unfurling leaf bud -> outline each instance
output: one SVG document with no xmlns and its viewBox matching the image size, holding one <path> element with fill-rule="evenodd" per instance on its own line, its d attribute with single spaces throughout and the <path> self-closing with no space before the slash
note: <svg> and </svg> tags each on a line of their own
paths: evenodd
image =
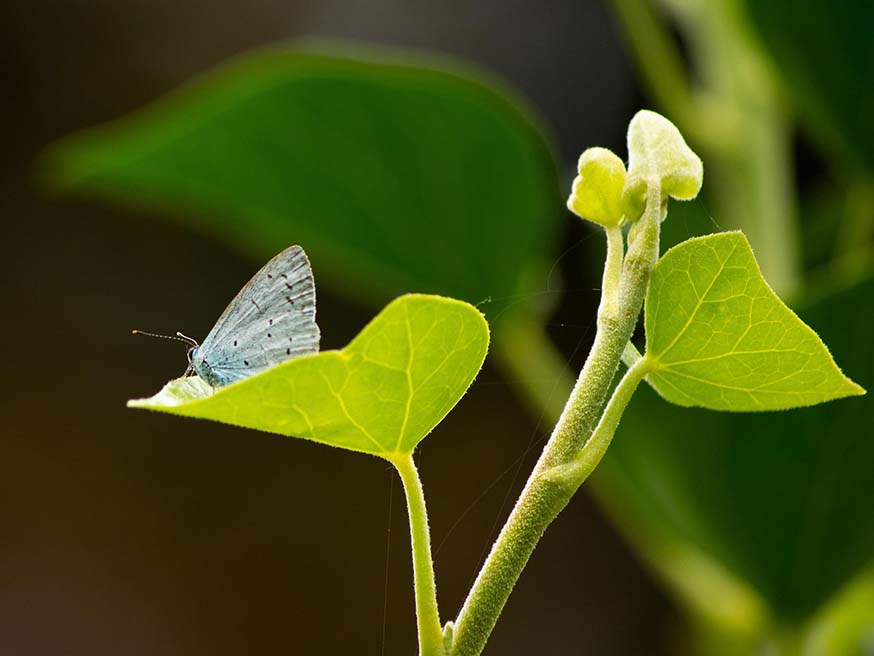
<svg viewBox="0 0 874 656">
<path fill-rule="evenodd" d="M 584 151 L 579 160 L 578 169 L 579 175 L 575 178 L 567 204 L 569 209 L 582 218 L 606 227 L 619 226 L 623 219 L 622 193 L 626 177 L 626 169 L 621 159 L 611 151 L 605 148 L 593 147 Z"/>
<path fill-rule="evenodd" d="M 623 196 L 623 201 L 626 215 L 629 220 L 637 220 L 645 208 L 647 187 L 652 183 L 659 184 L 662 197 L 670 196 L 681 201 L 696 198 L 703 182 L 703 166 L 701 160 L 688 146 L 676 126 L 664 117 L 650 110 L 641 110 L 631 120 L 628 131 L 629 166 Z"/>
</svg>

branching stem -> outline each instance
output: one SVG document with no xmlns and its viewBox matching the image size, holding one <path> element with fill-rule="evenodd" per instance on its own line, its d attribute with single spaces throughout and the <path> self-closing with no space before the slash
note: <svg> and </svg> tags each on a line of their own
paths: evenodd
<svg viewBox="0 0 874 656">
<path fill-rule="evenodd" d="M 658 258 L 662 200 L 659 181 L 654 179 L 648 184 L 646 210 L 629 232 L 628 252 L 623 261 L 621 254 L 621 232 L 608 237 L 608 250 L 603 293 L 611 297 L 602 303 L 594 345 L 552 435 L 477 578 L 456 620 L 452 656 L 478 656 L 482 651 L 509 596 L 537 543 L 549 524 L 566 505 L 583 480 L 552 475 L 575 461 L 595 430 L 624 350 L 635 328 L 652 270 Z M 629 382 L 622 388 L 621 399 L 614 405 L 615 425 L 636 385 Z M 606 427 L 597 445 L 609 443 Z M 642 377 L 645 367 L 641 366 L 629 380 Z M 616 275 L 618 250 L 621 272 Z"/>
<path fill-rule="evenodd" d="M 569 483 L 577 487 L 582 484 L 594 470 L 606 452 L 618 427 L 621 418 L 630 400 L 640 383 L 652 369 L 652 362 L 645 356 L 639 359 L 625 374 L 615 389 L 597 427 L 577 458 L 567 465 L 556 469 L 555 473 L 550 475 L 567 478 Z"/>
</svg>

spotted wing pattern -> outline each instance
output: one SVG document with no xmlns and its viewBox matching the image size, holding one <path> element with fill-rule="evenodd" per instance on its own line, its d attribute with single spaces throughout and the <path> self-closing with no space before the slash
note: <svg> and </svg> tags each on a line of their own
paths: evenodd
<svg viewBox="0 0 874 656">
<path fill-rule="evenodd" d="M 254 375 L 287 360 L 319 352 L 320 331 L 315 321 L 315 287 L 311 265 L 303 249 L 295 245 L 284 250 L 268 262 L 241 290 L 225 310 L 201 345 L 192 352 L 191 365 L 196 373 L 213 386 L 226 385 Z"/>
</svg>

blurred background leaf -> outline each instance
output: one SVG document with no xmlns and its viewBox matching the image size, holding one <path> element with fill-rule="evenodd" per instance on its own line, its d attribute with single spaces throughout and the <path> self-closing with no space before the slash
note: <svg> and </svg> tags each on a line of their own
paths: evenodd
<svg viewBox="0 0 874 656">
<path fill-rule="evenodd" d="M 485 305 L 491 319 L 540 288 L 556 242 L 560 204 L 558 178 L 545 140 L 519 102 L 479 80 L 481 74 L 436 60 L 413 66 L 414 56 L 357 49 L 356 59 L 281 48 L 246 56 L 152 108 L 112 126 L 75 137 L 61 145 L 52 156 L 54 182 L 69 189 L 174 209 L 189 208 L 203 229 L 260 256 L 271 255 L 282 245 L 305 244 L 319 275 L 353 298 L 367 297 L 375 305 L 404 292 L 434 292 Z M 356 49 L 335 45 L 334 52 Z"/>
</svg>

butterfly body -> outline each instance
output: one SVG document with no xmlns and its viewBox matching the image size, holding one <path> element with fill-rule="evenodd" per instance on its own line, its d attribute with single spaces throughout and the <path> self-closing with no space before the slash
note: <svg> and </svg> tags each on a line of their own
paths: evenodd
<svg viewBox="0 0 874 656">
<path fill-rule="evenodd" d="M 213 387 L 228 385 L 257 374 L 284 361 L 318 352 L 320 332 L 315 320 L 315 288 L 311 266 L 301 246 L 291 246 L 270 260 L 241 290 L 228 306 L 203 342 L 189 351 L 190 369 Z"/>
</svg>

